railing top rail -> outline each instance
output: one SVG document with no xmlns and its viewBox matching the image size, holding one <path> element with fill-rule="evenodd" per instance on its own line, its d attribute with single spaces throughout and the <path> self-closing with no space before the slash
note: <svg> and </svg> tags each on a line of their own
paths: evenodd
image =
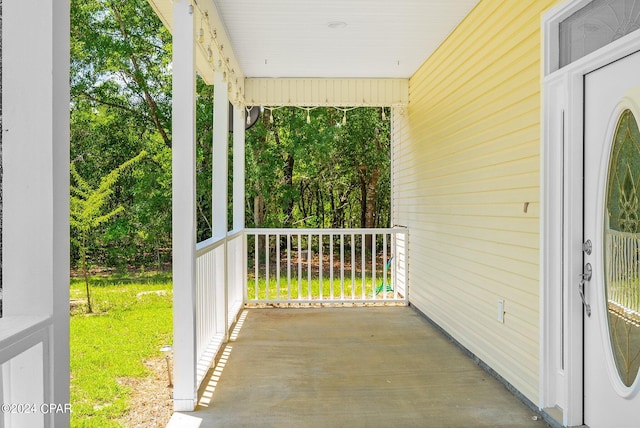
<svg viewBox="0 0 640 428">
<path fill-rule="evenodd" d="M 206 240 L 200 242 L 196 244 L 196 257 L 201 256 L 221 246 L 226 242 L 231 241 L 244 235 L 245 233 L 245 229 L 240 230 L 230 231 L 226 236 L 218 237 L 213 237 Z"/>
<path fill-rule="evenodd" d="M 200 242 L 196 244 L 196 258 L 203 255 L 223 245 L 226 241 L 228 237 L 214 237 Z"/>
<path fill-rule="evenodd" d="M 629 238 L 640 238 L 640 233 L 627 232 L 619 231 L 614 229 L 606 228 L 605 231 L 610 234 L 613 235 L 621 236 Z"/>
<path fill-rule="evenodd" d="M 333 229 L 327 228 L 248 228 L 244 230 L 248 234 L 268 234 L 273 235 L 277 234 L 286 235 L 306 235 L 310 234 L 315 235 L 328 235 L 375 234 L 380 234 L 385 233 L 389 234 L 402 233 L 406 233 L 408 229 L 400 228 L 337 228 Z"/>
<path fill-rule="evenodd" d="M 18 354 L 30 348 L 34 343 L 32 341 L 26 340 L 32 335 L 40 331 L 44 331 L 52 325 L 53 321 L 50 316 L 4 316 L 0 321 L 0 364 L 4 363 Z"/>
<path fill-rule="evenodd" d="M 228 231 L 227 238 L 228 240 L 232 240 L 244 235 L 245 231 L 245 229 L 242 229 L 238 230 L 233 230 L 229 232 Z"/>
</svg>

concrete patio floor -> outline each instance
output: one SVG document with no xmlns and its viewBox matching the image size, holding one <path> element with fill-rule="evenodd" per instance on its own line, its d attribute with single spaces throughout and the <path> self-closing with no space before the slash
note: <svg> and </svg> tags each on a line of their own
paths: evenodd
<svg viewBox="0 0 640 428">
<path fill-rule="evenodd" d="M 195 412 L 175 413 L 168 427 L 446 427 L 547 427 L 546 423 L 512 394 L 499 382 L 477 365 L 411 307 L 371 307 L 365 308 L 280 309 L 250 309 L 245 311 L 217 367 L 205 381 L 203 396 Z"/>
</svg>

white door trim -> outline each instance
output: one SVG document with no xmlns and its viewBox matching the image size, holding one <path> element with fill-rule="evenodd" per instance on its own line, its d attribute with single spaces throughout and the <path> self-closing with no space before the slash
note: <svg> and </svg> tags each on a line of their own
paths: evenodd
<svg viewBox="0 0 640 428">
<path fill-rule="evenodd" d="M 543 16 L 542 25 L 543 31 L 542 56 L 543 90 L 541 138 L 541 229 L 540 338 L 540 408 L 562 408 L 563 418 L 562 423 L 566 426 L 583 424 L 583 308 L 578 292 L 578 276 L 582 271 L 582 259 L 581 244 L 583 237 L 582 211 L 583 135 L 584 75 L 640 49 L 640 30 L 632 33 L 558 70 L 559 46 L 559 25 L 561 21 L 588 3 L 590 0 L 570 0 L 551 9 Z"/>
</svg>

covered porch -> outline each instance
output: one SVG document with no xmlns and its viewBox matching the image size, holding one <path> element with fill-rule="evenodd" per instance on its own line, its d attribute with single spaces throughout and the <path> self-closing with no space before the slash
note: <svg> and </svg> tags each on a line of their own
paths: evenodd
<svg viewBox="0 0 640 428">
<path fill-rule="evenodd" d="M 195 412 L 175 412 L 168 427 L 307 426 L 401 426 L 544 427 L 546 423 L 493 377 L 479 366 L 426 319 L 411 307 L 374 307 L 363 310 L 357 308 L 297 309 L 254 309 L 244 310 L 216 366 L 207 375 L 203 384 L 198 405 Z"/>
<path fill-rule="evenodd" d="M 409 229 L 393 222 L 388 228 L 346 229 L 248 229 L 245 220 L 245 127 L 257 109 L 287 106 L 308 109 L 324 107 L 341 109 L 345 117 L 348 109 L 361 107 L 390 108 L 391 120 L 405 114 L 409 93 L 409 79 L 400 76 L 407 71 L 386 70 L 382 77 L 365 73 L 367 65 L 353 63 L 342 67 L 341 76 L 354 75 L 359 77 L 327 77 L 329 69 L 312 66 L 302 75 L 276 79 L 248 75 L 232 48 L 236 46 L 216 2 L 170 1 L 159 0 L 149 2 L 173 35 L 173 167 L 174 384 L 173 397 L 175 411 L 193 411 L 200 397 L 199 392 L 209 368 L 217 362 L 243 307 L 248 306 L 367 306 L 408 304 Z M 196 74 L 214 88 L 211 238 L 196 242 L 195 97 Z"/>
<path fill-rule="evenodd" d="M 491 67 L 485 57 L 470 65 L 458 49 L 447 50 L 441 46 L 475 39 L 452 33 L 461 22 L 473 27 L 473 34 L 485 34 L 474 26 L 504 29 L 493 22 L 498 11 L 513 18 L 509 31 L 520 27 L 521 18 L 533 29 L 522 36 L 527 54 L 539 52 L 539 15 L 549 4 L 503 7 L 491 2 L 393 2 L 368 2 L 367 23 L 355 3 L 307 4 L 301 9 L 295 1 L 268 6 L 255 2 L 148 0 L 173 35 L 173 132 L 174 411 L 203 420 L 202 401 L 208 393 L 216 424 L 240 424 L 276 411 L 273 400 L 294 381 L 271 387 L 266 375 L 233 398 L 211 395 L 210 368 L 234 359 L 226 351 L 235 348 L 233 325 L 243 324 L 243 308 L 249 305 L 286 306 L 405 306 L 400 308 L 332 309 L 302 309 L 304 314 L 250 311 L 243 330 L 259 336 L 258 347 L 277 341 L 284 354 L 246 351 L 260 360 L 236 368 L 243 375 L 229 379 L 229 387 L 241 386 L 245 379 L 259 379 L 258 368 L 277 373 L 277 364 L 289 358 L 293 347 L 301 350 L 295 361 L 306 361 L 303 348 L 324 348 L 326 355 L 316 361 L 335 361 L 333 376 L 343 367 L 359 367 L 366 361 L 335 360 L 343 355 L 368 355 L 377 331 L 386 341 L 373 356 L 374 366 L 364 366 L 360 395 L 340 384 L 348 373 L 336 377 L 337 385 L 287 392 L 294 402 L 307 395 L 315 409 L 299 412 L 306 425 L 319 407 L 325 409 L 315 422 L 326 425 L 326 414 L 340 402 L 346 409 L 331 422 L 343 424 L 360 408 L 377 423 L 375 415 L 391 415 L 386 424 L 393 426 L 404 408 L 411 415 L 405 423 L 460 416 L 444 425 L 510 425 L 540 423 L 498 382 L 490 390 L 455 389 L 471 380 L 480 386 L 490 378 L 454 347 L 445 349 L 438 357 L 431 356 L 435 333 L 422 321 L 416 332 L 405 327 L 420 317 L 408 305 L 427 315 L 470 350 L 476 360 L 487 361 L 506 385 L 535 407 L 546 408 L 539 396 L 538 294 L 538 211 L 529 209 L 538 202 L 539 103 L 536 58 L 526 63 L 534 76 L 524 83 L 509 64 L 500 34 L 491 37 L 497 62 L 521 92 L 508 97 L 496 73 L 489 79 L 482 74 Z M 305 108 L 388 108 L 391 113 L 391 223 L 388 229 L 352 230 L 247 229 L 245 220 L 244 127 L 255 108 L 274 109 L 283 106 Z M 212 237 L 196 243 L 195 100 L 196 73 L 214 88 L 212 202 Z M 251 408 L 253 402 L 238 397 L 264 388 L 266 396 L 259 416 L 243 415 L 238 406 Z M 412 358 L 375 367 L 376 358 L 389 352 L 398 338 L 405 342 L 399 356 Z M 391 310 L 410 315 L 393 333 L 378 311 Z M 400 369 L 381 389 L 365 384 L 392 366 Z M 252 314 L 285 318 L 283 325 L 265 323 L 267 335 L 262 335 L 260 323 L 251 324 Z M 299 328 L 311 334 L 277 335 L 309 317 L 311 326 Z M 470 404 L 474 395 L 488 399 L 503 393 L 506 401 L 494 408 L 485 400 Z M 383 13 L 392 9 L 403 18 L 397 21 L 409 27 L 386 31 L 395 22 Z M 312 292 L 314 281 L 329 277 L 329 289 Z M 397 393 L 397 402 L 378 414 L 379 403 Z M 474 369 L 458 371 L 447 364 L 454 353 L 462 358 L 455 364 Z M 263 25 L 260 42 L 247 36 L 257 24 Z M 329 336 L 327 332 L 342 333 L 336 326 L 348 326 L 352 336 Z M 355 346 L 347 352 L 323 344 L 336 342 Z M 298 379 L 320 368 L 300 365 Z M 485 86 L 492 101 L 490 115 L 483 102 Z M 448 52 L 456 52 L 457 67 L 449 63 Z M 432 54 L 443 66 L 423 62 Z M 385 385 L 395 378 L 400 385 L 395 390 Z M 449 367 L 450 379 L 435 378 Z M 313 32 L 299 25 L 314 21 Z M 444 395 L 431 396 L 435 384 Z M 522 412 L 510 418 L 511 405 Z M 510 55 L 520 59 L 519 45 Z M 330 15 L 337 9 L 343 22 Z M 432 359 L 433 365 L 412 365 Z M 277 383 L 292 373 L 273 378 Z M 374 389 L 383 395 L 367 396 Z M 321 372 L 309 378 L 323 379 Z"/>
<path fill-rule="evenodd" d="M 377 416 L 378 405 L 404 389 L 410 392 L 387 414 L 441 421 L 430 407 L 442 404 L 436 397 L 422 395 L 431 383 L 441 385 L 454 416 L 481 411 L 485 403 L 465 407 L 459 398 L 472 400 L 473 386 L 493 382 L 484 372 L 461 371 L 441 382 L 436 377 L 459 353 L 454 347 L 432 366 L 425 354 L 413 354 L 419 347 L 439 348 L 438 340 L 411 307 L 426 315 L 557 425 L 574 426 L 617 416 L 638 421 L 638 405 L 617 413 L 597 395 L 602 391 L 621 405 L 630 402 L 602 378 L 588 377 L 614 367 L 607 353 L 591 361 L 598 370 L 587 370 L 585 331 L 589 316 L 582 286 L 586 280 L 583 195 L 584 76 L 638 52 L 640 41 L 635 23 L 605 45 L 564 62 L 561 52 L 571 53 L 561 37 L 561 23 L 605 3 L 588 0 L 495 1 L 491 0 L 371 0 L 365 1 L 147 0 L 173 35 L 173 131 L 174 409 L 188 417 L 206 395 L 213 393 L 209 408 L 193 413 L 194 418 L 229 417 L 254 403 L 234 395 L 233 389 L 284 358 L 276 350 L 303 351 L 306 346 L 331 350 L 313 366 L 300 364 L 298 379 L 311 372 L 352 366 L 338 350 L 353 345 L 348 356 L 371 355 L 374 362 L 354 394 L 369 405 L 329 397 L 312 399 L 311 416 L 339 408 L 337 416 L 350 417 L 341 407 L 366 408 L 368 421 Z M 25 0 L 3 4 L 2 173 L 2 316 L 0 323 L 1 394 L 4 403 L 34 403 L 36 413 L 4 413 L 0 426 L 68 426 L 69 413 L 69 2 Z M 248 112 L 257 107 L 391 107 L 391 222 L 389 230 L 364 232 L 387 237 L 370 262 L 356 252 L 351 267 L 383 274 L 382 293 L 354 287 L 353 269 L 324 270 L 332 278 L 328 305 L 361 303 L 406 305 L 398 308 L 304 309 L 304 313 L 253 310 L 243 319 L 243 307 L 249 303 L 271 305 L 316 303 L 308 288 L 314 277 L 313 258 L 327 248 L 345 264 L 362 231 L 247 231 L 244 216 L 244 126 Z M 195 174 L 195 121 L 196 73 L 215 88 L 213 151 L 212 237 L 196 243 Z M 227 361 L 230 373 L 242 369 L 242 377 L 223 376 L 213 392 L 208 372 Z M 624 289 L 614 302 L 638 313 L 637 296 Z M 253 248 L 265 265 L 250 264 L 251 236 L 262 235 L 266 246 Z M 400 264 L 398 234 L 408 234 L 401 266 L 384 267 L 389 254 Z M 261 352 L 248 351 L 250 366 L 237 365 L 252 333 Z M 591 318 L 593 337 L 600 333 L 608 308 L 601 299 L 600 315 Z M 399 329 L 377 311 L 410 314 Z M 265 315 L 287 322 L 273 324 L 266 337 L 257 322 Z M 411 330 L 413 340 L 392 359 L 393 340 L 405 339 Z M 412 374 L 387 372 L 405 355 Z M 229 162 L 229 104 L 233 104 L 233 157 Z M 382 398 L 369 395 L 369 382 L 382 382 Z M 496 398 L 506 390 L 497 384 L 479 395 Z M 269 248 L 271 236 L 287 235 L 286 243 Z M 465 379 L 467 388 L 458 397 L 454 379 Z M 295 330 L 291 317 L 313 321 Z M 527 408 L 514 419 L 535 422 Z M 326 384 L 332 394 L 348 388 L 336 377 L 339 388 Z M 640 381 L 627 393 L 637 401 Z M 294 328 L 293 336 L 278 336 L 285 328 Z M 474 364 L 464 356 L 457 368 Z M 348 338 L 339 327 L 351 323 Z M 415 377 L 428 381 L 414 389 Z M 576 25 L 576 29 L 598 29 L 592 25 Z M 232 192 L 227 188 L 230 171 L 233 175 Z M 327 325 L 310 315 L 330 318 Z M 236 339 L 233 326 L 244 325 Z M 269 390 L 282 394 L 281 383 Z M 617 272 L 628 277 L 624 264 Z M 295 361 L 310 361 L 301 353 Z M 604 352 L 598 341 L 591 348 Z M 418 332 L 408 328 L 420 321 Z M 383 337 L 388 348 L 377 347 Z M 312 397 L 308 389 L 297 395 Z"/>
</svg>

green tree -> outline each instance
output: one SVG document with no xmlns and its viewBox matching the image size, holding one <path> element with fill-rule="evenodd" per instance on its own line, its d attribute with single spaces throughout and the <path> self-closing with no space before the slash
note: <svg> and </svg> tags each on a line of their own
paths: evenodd
<svg viewBox="0 0 640 428">
<path fill-rule="evenodd" d="M 119 203 L 128 213 L 100 226 L 101 246 L 93 257 L 103 265 L 117 267 L 148 264 L 155 261 L 160 265 L 170 256 L 171 228 L 171 134 L 171 36 L 145 0 L 71 0 L 71 157 L 80 176 L 90 183 L 96 184 L 111 171 L 143 150 L 149 153 L 132 174 L 122 177 L 110 204 Z M 77 263 L 81 257 L 78 246 L 72 240 L 72 260 Z"/>
<path fill-rule="evenodd" d="M 122 176 L 105 211 L 121 206 L 126 213 L 98 226 L 99 244 L 92 253 L 93 260 L 103 266 L 112 267 L 147 266 L 153 262 L 160 266 L 170 259 L 171 237 L 171 37 L 145 0 L 71 0 L 71 156 L 77 173 L 88 183 L 98 186 L 102 178 L 142 150 L 148 153 L 131 174 Z M 248 225 L 271 227 L 380 227 L 388 225 L 390 216 L 389 195 L 389 121 L 383 119 L 379 108 L 359 108 L 346 111 L 347 121 L 343 124 L 344 112 L 334 108 L 279 108 L 272 111 L 266 110 L 261 121 L 247 133 L 246 164 L 246 216 Z M 196 197 L 198 241 L 211 237 L 211 197 L 213 88 L 198 79 L 196 102 L 197 192 Z M 82 257 L 75 230 L 72 242 L 72 260 L 78 265 Z"/>
<path fill-rule="evenodd" d="M 70 225 L 77 233 L 77 243 L 80 253 L 80 266 L 85 281 L 88 309 L 88 313 L 92 313 L 92 308 L 90 296 L 88 267 L 89 263 L 89 243 L 95 239 L 94 234 L 99 226 L 109 221 L 124 210 L 123 205 L 118 205 L 114 208 L 110 208 L 108 204 L 115 191 L 115 185 L 123 172 L 146 156 L 146 152 L 142 151 L 141 153 L 125 162 L 110 172 L 100 180 L 99 186 L 94 187 L 81 177 L 76 168 L 74 161 L 70 165 L 71 180 L 70 197 Z"/>
<path fill-rule="evenodd" d="M 75 163 L 79 174 L 88 181 L 97 183 L 101 177 L 143 149 L 149 153 L 132 174 L 122 178 L 123 182 L 114 198 L 125 208 L 127 215 L 118 217 L 104 226 L 100 250 L 95 256 L 103 265 L 111 267 L 144 266 L 154 263 L 161 267 L 171 257 L 171 69 L 172 51 L 171 36 L 145 0 L 71 0 L 71 159 L 83 161 Z M 211 145 L 213 89 L 198 78 L 197 95 L 197 188 L 198 240 L 209 238 L 211 229 Z M 79 249 L 72 245 L 72 260 L 79 261 Z"/>
<path fill-rule="evenodd" d="M 342 143 L 338 145 L 339 155 L 349 167 L 357 176 L 360 192 L 361 227 L 368 228 L 387 225 L 379 223 L 380 209 L 379 203 L 382 195 L 389 193 L 387 176 L 390 170 L 390 121 L 381 119 L 381 110 L 374 108 L 358 108 L 350 115 L 348 120 L 340 129 L 338 137 Z M 385 184 L 384 189 L 380 184 Z M 388 197 L 383 199 L 388 202 Z"/>
<path fill-rule="evenodd" d="M 171 35 L 157 18 L 146 0 L 71 0 L 71 94 L 72 102 L 84 100 L 126 111 L 142 126 L 155 130 L 167 146 L 171 147 L 170 129 L 171 107 Z"/>
<path fill-rule="evenodd" d="M 252 219 L 255 226 L 276 227 L 384 227 L 389 225 L 390 213 L 390 127 L 388 118 L 383 119 L 380 108 L 359 108 L 343 111 L 332 108 L 318 108 L 310 110 L 295 108 L 280 108 L 272 111 L 266 110 L 261 121 L 247 133 L 246 163 L 247 167 L 247 218 Z"/>
</svg>

